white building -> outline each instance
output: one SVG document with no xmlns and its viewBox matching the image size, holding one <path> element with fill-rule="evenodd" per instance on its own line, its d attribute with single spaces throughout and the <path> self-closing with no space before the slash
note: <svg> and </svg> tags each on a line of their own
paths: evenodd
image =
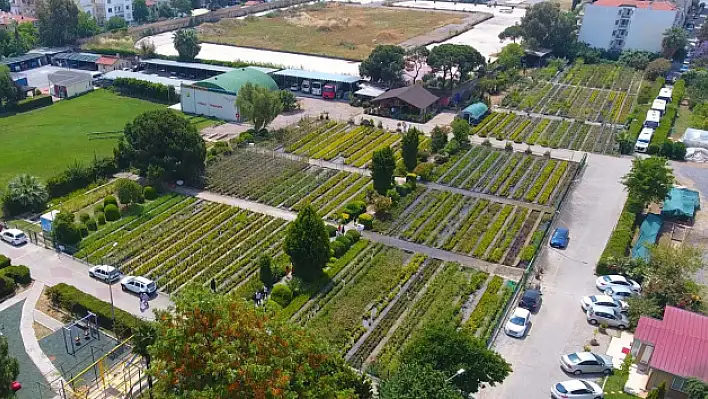
<svg viewBox="0 0 708 399">
<path fill-rule="evenodd" d="M 48 79 L 50 84 L 50 94 L 55 97 L 64 98 L 70 98 L 84 93 L 93 90 L 93 79 L 91 74 L 87 72 L 81 72 L 70 70 L 60 70 L 48 75 Z"/>
<path fill-rule="evenodd" d="M 671 1 L 614 0 L 599 0 L 584 5 L 584 13 L 578 39 L 595 48 L 618 51 L 629 50 L 640 50 L 654 52 L 660 52 L 664 32 L 668 29 L 675 26 L 682 26 L 684 18 L 684 12 Z"/>
<path fill-rule="evenodd" d="M 94 17 L 99 25 L 103 25 L 109 19 L 114 16 L 118 16 L 122 18 L 127 22 L 133 22 L 132 7 L 132 0 L 74 0 L 78 8 L 83 11 Z"/>
</svg>

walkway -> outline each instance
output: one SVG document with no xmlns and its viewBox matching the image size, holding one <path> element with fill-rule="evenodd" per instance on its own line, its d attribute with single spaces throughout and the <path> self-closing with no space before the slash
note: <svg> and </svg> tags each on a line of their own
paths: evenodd
<svg viewBox="0 0 708 399">
<path fill-rule="evenodd" d="M 272 150 L 264 148 L 254 147 L 247 147 L 247 150 L 270 156 L 301 162 L 306 162 L 310 165 L 316 166 L 324 168 L 344 171 L 365 176 L 371 176 L 370 170 L 366 168 L 361 168 L 341 163 L 338 163 L 321 159 L 311 158 L 281 151 Z"/>
</svg>

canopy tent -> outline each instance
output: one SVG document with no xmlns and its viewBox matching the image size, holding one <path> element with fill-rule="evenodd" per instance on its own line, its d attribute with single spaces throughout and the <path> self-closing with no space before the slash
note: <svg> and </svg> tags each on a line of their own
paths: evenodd
<svg viewBox="0 0 708 399">
<path fill-rule="evenodd" d="M 685 188 L 674 187 L 669 192 L 664 202 L 661 214 L 665 217 L 678 217 L 693 218 L 696 210 L 700 209 L 700 203 L 699 192 Z"/>
<path fill-rule="evenodd" d="M 659 215 L 653 214 L 648 214 L 646 218 L 640 227 L 640 233 L 637 242 L 632 250 L 631 254 L 633 259 L 641 258 L 649 262 L 650 252 L 648 246 L 656 243 L 658 234 L 663 224 L 663 221 Z"/>
<path fill-rule="evenodd" d="M 478 102 L 470 105 L 461 111 L 461 116 L 465 119 L 471 124 L 475 124 L 479 122 L 487 113 L 489 109 L 487 105 L 481 102 Z"/>
</svg>

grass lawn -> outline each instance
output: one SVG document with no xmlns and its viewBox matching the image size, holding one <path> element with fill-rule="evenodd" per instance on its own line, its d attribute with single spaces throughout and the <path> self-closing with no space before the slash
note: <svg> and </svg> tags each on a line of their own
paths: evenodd
<svg viewBox="0 0 708 399">
<path fill-rule="evenodd" d="M 201 40 L 205 41 L 275 50 L 306 53 L 357 59 L 365 59 L 377 44 L 396 44 L 446 25 L 462 23 L 462 14 L 373 7 L 347 6 L 336 3 L 327 3 L 326 6 L 315 6 L 277 13 L 262 17 L 251 17 L 244 19 L 223 19 L 217 23 L 198 26 Z"/>
<path fill-rule="evenodd" d="M 624 385 L 627 379 L 627 377 L 616 373 L 608 377 L 604 387 L 605 399 L 633 399 L 637 397 L 623 392 Z M 602 380 L 598 384 L 602 385 Z"/>
<path fill-rule="evenodd" d="M 3 150 L 0 159 L 0 191 L 4 189 L 11 178 L 21 173 L 28 173 L 43 179 L 53 176 L 61 171 L 75 160 L 87 162 L 93 159 L 94 155 L 99 157 L 111 155 L 116 143 L 116 139 L 89 139 L 88 132 L 122 131 L 126 123 L 145 111 L 164 108 L 164 105 L 127 97 L 120 97 L 107 90 L 95 90 L 94 92 L 69 100 L 63 100 L 51 106 L 12 116 L 3 119 L 0 131 L 0 141 Z"/>
<path fill-rule="evenodd" d="M 690 127 L 691 120 L 692 116 L 692 111 L 686 106 L 680 106 L 678 111 L 678 115 L 675 121 L 674 126 L 671 137 L 675 139 L 678 139 L 682 137 L 686 129 Z"/>
</svg>

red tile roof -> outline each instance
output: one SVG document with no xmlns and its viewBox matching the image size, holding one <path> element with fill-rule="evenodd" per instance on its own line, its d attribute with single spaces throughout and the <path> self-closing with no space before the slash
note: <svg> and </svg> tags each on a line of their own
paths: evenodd
<svg viewBox="0 0 708 399">
<path fill-rule="evenodd" d="M 119 58 L 112 56 L 101 56 L 96 62 L 96 64 L 105 65 L 110 65 L 108 66 L 115 64 L 119 59 Z"/>
<path fill-rule="evenodd" d="M 664 313 L 664 320 L 659 320 L 647 317 L 641 317 L 635 332 L 634 338 L 654 345 L 654 349 L 649 366 L 681 377 L 697 377 L 708 383 L 708 317 L 699 314 L 673 307 L 667 306 Z"/>
<path fill-rule="evenodd" d="M 591 4 L 595 5 L 611 7 L 632 7 L 646 9 L 659 10 L 664 11 L 668 11 L 677 10 L 676 6 L 672 3 L 668 1 L 623 0 L 598 0 Z"/>
<path fill-rule="evenodd" d="M 15 21 L 19 24 L 27 22 L 35 23 L 38 20 L 35 18 L 14 14 L 8 12 L 0 11 L 0 25 L 8 25 L 13 22 L 11 21 Z"/>
</svg>

